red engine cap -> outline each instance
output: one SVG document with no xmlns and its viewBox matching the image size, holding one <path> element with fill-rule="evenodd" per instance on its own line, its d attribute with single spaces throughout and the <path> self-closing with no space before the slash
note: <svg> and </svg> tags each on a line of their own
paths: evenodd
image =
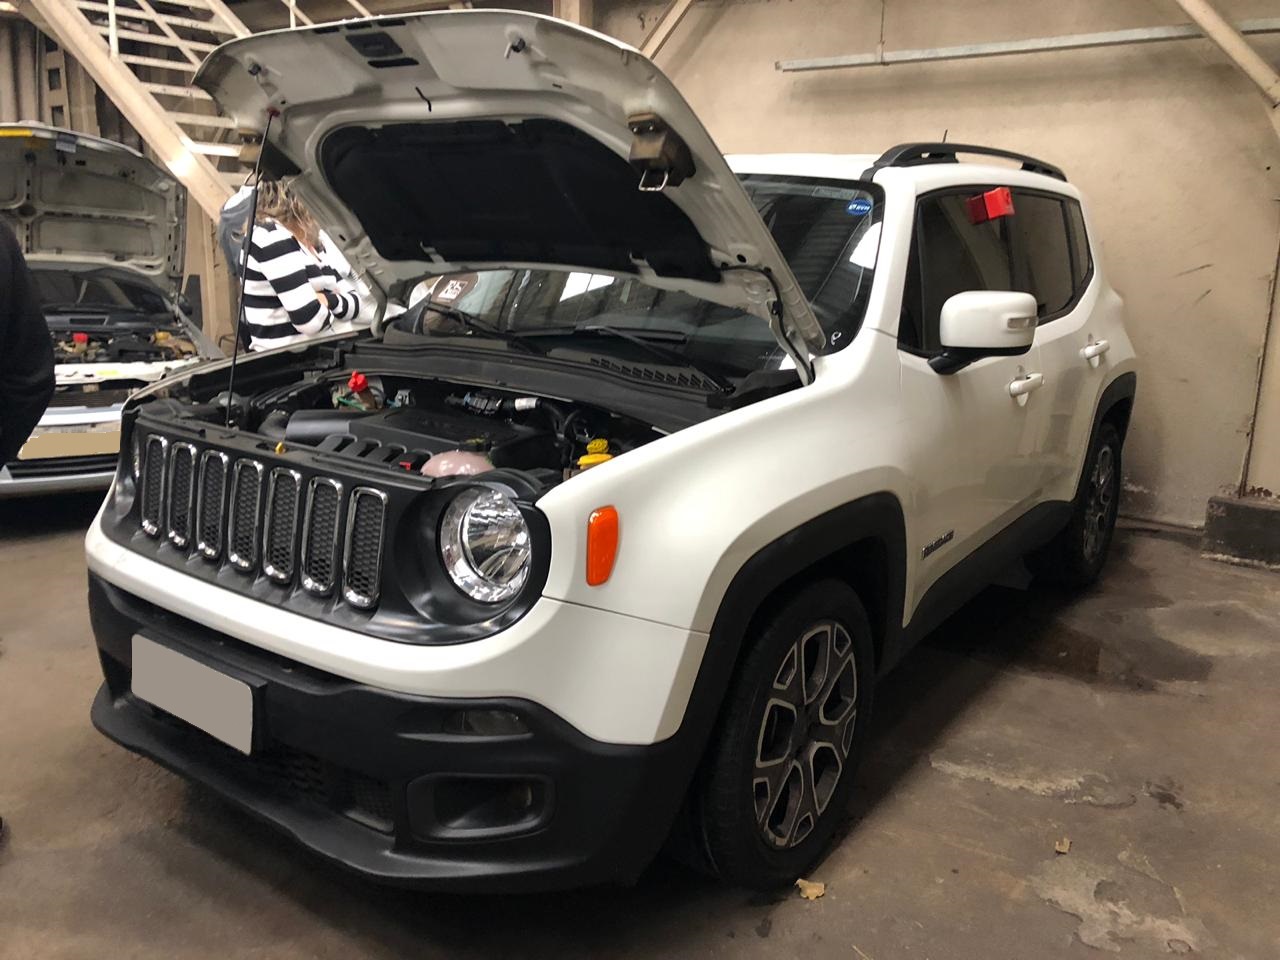
<svg viewBox="0 0 1280 960">
<path fill-rule="evenodd" d="M 354 371 L 350 376 L 347 386 L 353 392 L 359 393 L 367 389 L 368 383 L 366 376 L 358 371 Z"/>
<path fill-rule="evenodd" d="M 90 337 L 88 333 L 82 332 L 72 332 L 72 339 L 75 344 L 83 345 L 89 343 Z"/>
</svg>

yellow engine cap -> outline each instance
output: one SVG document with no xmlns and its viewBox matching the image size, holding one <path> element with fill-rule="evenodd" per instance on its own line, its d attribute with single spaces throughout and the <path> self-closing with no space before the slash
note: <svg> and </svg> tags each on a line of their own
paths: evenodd
<svg viewBox="0 0 1280 960">
<path fill-rule="evenodd" d="M 603 454 L 608 452 L 609 442 L 607 438 L 594 438 L 587 443 L 586 447 L 587 453 L 591 455 L 596 454 Z"/>
<path fill-rule="evenodd" d="M 589 453 L 580 457 L 577 462 L 578 468 L 584 470 L 600 464 L 612 459 L 613 455 L 606 453 Z"/>
</svg>

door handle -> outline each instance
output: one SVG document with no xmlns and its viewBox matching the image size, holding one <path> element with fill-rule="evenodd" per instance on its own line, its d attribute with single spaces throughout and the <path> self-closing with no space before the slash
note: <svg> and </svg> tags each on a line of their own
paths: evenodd
<svg viewBox="0 0 1280 960">
<path fill-rule="evenodd" d="M 1009 395 L 1017 400 L 1019 405 L 1025 405 L 1029 394 L 1040 388 L 1044 383 L 1044 376 L 1039 373 L 1029 373 L 1022 377 L 1011 381 L 1008 387 Z"/>
<path fill-rule="evenodd" d="M 1087 361 L 1094 367 L 1098 366 L 1101 356 L 1105 354 L 1110 348 L 1109 342 L 1103 338 L 1095 341 L 1090 342 L 1080 350 L 1080 356 Z"/>
</svg>

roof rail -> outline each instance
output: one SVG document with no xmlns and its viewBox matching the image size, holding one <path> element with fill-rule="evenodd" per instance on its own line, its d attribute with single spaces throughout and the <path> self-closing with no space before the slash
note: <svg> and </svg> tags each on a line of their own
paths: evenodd
<svg viewBox="0 0 1280 960">
<path fill-rule="evenodd" d="M 896 167 L 935 163 L 957 163 L 957 154 L 972 154 L 997 157 L 1021 162 L 1021 170 L 1049 176 L 1066 182 L 1067 178 L 1061 168 L 1027 155 L 1001 149 L 977 145 L 940 142 L 901 143 L 884 152 L 864 174 L 864 178 L 870 179 L 876 170 L 886 167 Z"/>
</svg>

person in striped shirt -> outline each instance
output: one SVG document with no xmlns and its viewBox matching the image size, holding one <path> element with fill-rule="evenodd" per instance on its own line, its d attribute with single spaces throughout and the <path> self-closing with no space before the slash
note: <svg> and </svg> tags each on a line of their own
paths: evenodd
<svg viewBox="0 0 1280 960">
<path fill-rule="evenodd" d="M 300 341 L 328 330 L 335 320 L 356 320 L 360 307 L 358 290 L 345 270 L 345 261 L 326 239 L 305 206 L 282 181 L 263 181 L 259 186 L 256 218 L 244 272 L 244 325 L 250 351 L 265 350 Z"/>
</svg>

